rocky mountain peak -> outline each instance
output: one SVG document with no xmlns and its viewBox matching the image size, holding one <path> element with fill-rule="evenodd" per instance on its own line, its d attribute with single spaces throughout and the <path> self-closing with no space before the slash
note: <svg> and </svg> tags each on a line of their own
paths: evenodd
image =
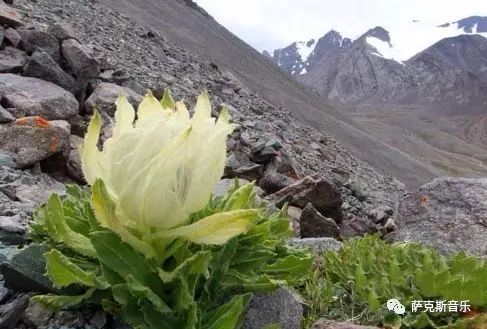
<svg viewBox="0 0 487 329">
<path fill-rule="evenodd" d="M 391 41 L 390 35 L 388 31 L 382 27 L 378 26 L 376 27 L 371 29 L 366 32 L 361 38 L 372 37 L 376 38 L 382 41 L 390 43 Z"/>
<path fill-rule="evenodd" d="M 485 16 L 471 16 L 460 20 L 456 22 L 458 25 L 458 29 L 462 29 L 464 32 L 471 33 L 487 33 L 487 17 Z"/>
</svg>

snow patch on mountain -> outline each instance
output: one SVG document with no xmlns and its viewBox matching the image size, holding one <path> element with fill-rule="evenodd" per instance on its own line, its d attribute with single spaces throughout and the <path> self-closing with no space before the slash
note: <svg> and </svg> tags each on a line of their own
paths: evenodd
<svg viewBox="0 0 487 329">
<path fill-rule="evenodd" d="M 376 50 L 371 53 L 384 58 L 395 60 L 400 63 L 406 61 L 418 53 L 439 41 L 445 38 L 453 37 L 464 34 L 479 34 L 487 38 L 487 33 L 477 33 L 477 26 L 473 27 L 470 33 L 460 28 L 458 23 L 450 23 L 437 26 L 418 21 L 414 21 L 405 26 L 397 27 L 394 29 L 387 29 L 391 36 L 391 42 L 389 43 L 374 37 L 366 36 L 366 42 Z"/>
<path fill-rule="evenodd" d="M 366 42 L 370 45 L 375 48 L 376 51 L 372 53 L 378 56 L 388 59 L 394 59 L 394 54 L 392 46 L 390 43 L 379 39 L 380 38 L 369 36 L 366 37 Z"/>
<path fill-rule="evenodd" d="M 306 42 L 302 41 L 296 43 L 297 52 L 301 57 L 301 61 L 305 62 L 314 49 L 315 43 L 315 39 L 310 40 Z"/>
</svg>

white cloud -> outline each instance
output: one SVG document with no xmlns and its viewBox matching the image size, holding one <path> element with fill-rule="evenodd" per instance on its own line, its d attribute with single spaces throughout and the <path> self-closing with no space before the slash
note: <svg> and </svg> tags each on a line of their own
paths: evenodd
<svg viewBox="0 0 487 329">
<path fill-rule="evenodd" d="M 377 26 L 381 26 L 391 30 L 400 30 L 402 26 L 410 25 L 413 20 L 419 20 L 427 24 L 436 25 L 457 20 L 473 15 L 487 15 L 487 0 L 481 0 L 339 0 L 213 0 L 194 0 L 206 10 L 219 22 L 252 46 L 259 50 L 265 49 L 270 50 L 284 46 L 298 40 L 306 40 L 319 37 L 333 28 L 348 37 L 356 38 L 370 28 Z"/>
</svg>

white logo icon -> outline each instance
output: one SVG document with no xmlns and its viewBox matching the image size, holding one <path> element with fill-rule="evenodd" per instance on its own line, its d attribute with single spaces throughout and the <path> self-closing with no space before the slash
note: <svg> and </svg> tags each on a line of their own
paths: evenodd
<svg viewBox="0 0 487 329">
<path fill-rule="evenodd" d="M 401 304 L 402 303 L 398 300 L 393 298 L 388 300 L 386 305 L 387 305 L 388 310 L 400 315 L 403 315 L 405 312 L 405 306 Z"/>
</svg>

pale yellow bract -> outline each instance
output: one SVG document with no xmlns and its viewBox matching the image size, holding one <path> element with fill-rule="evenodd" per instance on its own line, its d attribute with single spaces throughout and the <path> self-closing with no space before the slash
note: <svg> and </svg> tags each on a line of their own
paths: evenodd
<svg viewBox="0 0 487 329">
<path fill-rule="evenodd" d="M 98 178 L 103 181 L 107 193 L 114 206 L 114 221 L 97 219 L 106 227 L 120 225 L 140 233 L 166 237 L 174 234 L 199 243 L 220 244 L 232 237 L 247 231 L 252 217 L 248 211 L 216 214 L 189 225 L 186 225 L 191 214 L 205 207 L 209 200 L 215 185 L 222 176 L 226 158 L 226 138 L 234 129 L 236 125 L 229 123 L 228 111 L 223 110 L 218 119 L 211 118 L 211 106 L 207 92 L 199 96 L 192 117 L 182 102 L 175 103 L 167 92 L 160 102 L 149 92 L 139 106 L 137 112 L 137 121 L 134 109 L 123 95 L 116 102 L 115 124 L 112 133 L 112 137 L 106 140 L 101 151 L 97 148 L 102 122 L 98 112 L 93 115 L 81 149 L 82 168 L 87 182 L 93 186 Z M 207 228 L 208 232 L 200 231 Z"/>
</svg>

